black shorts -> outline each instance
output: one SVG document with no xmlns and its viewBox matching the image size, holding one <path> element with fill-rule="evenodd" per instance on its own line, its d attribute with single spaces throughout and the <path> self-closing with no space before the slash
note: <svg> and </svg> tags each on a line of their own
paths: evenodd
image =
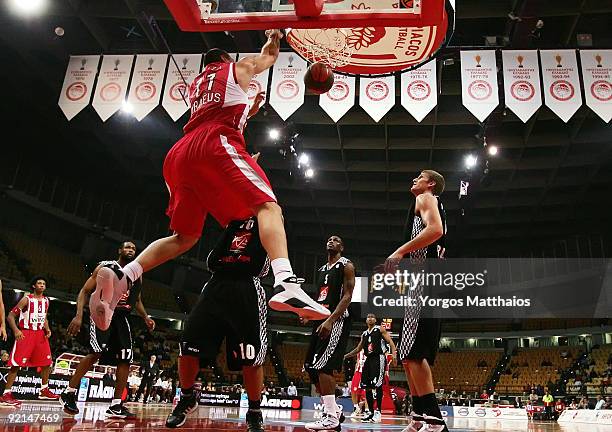
<svg viewBox="0 0 612 432">
<path fill-rule="evenodd" d="M 430 366 L 433 365 L 438 351 L 441 333 L 441 320 L 436 318 L 425 318 L 419 319 L 415 337 L 412 346 L 408 348 L 404 348 L 403 339 L 408 337 L 406 327 L 404 326 L 401 337 L 400 345 L 400 360 L 419 360 L 426 359 Z"/>
<path fill-rule="evenodd" d="M 386 367 L 386 358 L 385 354 L 371 354 L 367 356 L 363 366 L 360 387 L 370 389 L 382 386 L 384 379 Z"/>
<path fill-rule="evenodd" d="M 133 359 L 133 352 L 131 330 L 127 313 L 114 313 L 109 327 L 105 332 L 96 327 L 90 317 L 89 334 L 89 345 L 92 353 L 102 353 L 98 364 L 115 366 L 120 363 L 131 363 Z"/>
<path fill-rule="evenodd" d="M 343 361 L 350 334 L 351 322 L 349 318 L 339 318 L 332 326 L 332 330 L 329 338 L 323 339 L 316 333 L 317 328 L 324 321 L 317 321 L 313 325 L 309 348 L 305 360 L 304 367 L 311 377 L 311 381 L 318 382 L 318 372 L 324 372 L 332 375 L 334 371 L 341 371 L 343 366 Z"/>
<path fill-rule="evenodd" d="M 205 363 L 215 360 L 223 341 L 226 338 L 226 349 L 228 368 L 233 371 L 238 371 L 244 366 L 258 366 L 264 363 L 268 346 L 267 333 L 267 305 L 265 292 L 258 277 L 242 277 L 215 273 L 204 287 L 197 302 L 186 321 L 179 354 L 197 356 Z"/>
</svg>

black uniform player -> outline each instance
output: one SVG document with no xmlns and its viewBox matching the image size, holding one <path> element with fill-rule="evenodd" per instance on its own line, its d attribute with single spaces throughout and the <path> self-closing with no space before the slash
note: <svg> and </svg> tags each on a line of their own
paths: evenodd
<svg viewBox="0 0 612 432">
<path fill-rule="evenodd" d="M 229 370 L 243 370 L 245 387 L 249 398 L 249 410 L 246 417 L 249 432 L 263 431 L 263 419 L 260 407 L 260 399 L 263 386 L 263 365 L 267 350 L 267 308 L 265 291 L 259 279 L 267 274 L 269 267 L 268 257 L 260 242 L 256 218 L 252 217 L 243 221 L 234 221 L 229 224 L 207 259 L 207 264 L 213 275 L 205 285 L 195 306 L 186 321 L 181 344 L 178 364 L 181 393 L 180 401 L 166 420 L 166 427 L 180 427 L 185 423 L 187 414 L 196 410 L 198 402 L 194 389 L 195 380 L 200 368 L 200 362 L 207 363 L 215 360 L 222 342 L 226 338 L 227 358 Z"/>
<path fill-rule="evenodd" d="M 400 358 L 403 362 L 413 401 L 414 420 L 418 423 L 427 422 L 432 429 L 437 426 L 438 430 L 448 431 L 442 417 L 435 396 L 432 376 L 430 367 L 434 362 L 440 341 L 441 324 L 439 319 L 421 319 L 420 308 L 421 302 L 415 302 L 413 306 L 406 306 L 399 351 Z M 386 260 L 386 271 L 392 271 L 399 261 L 405 257 L 409 258 L 413 268 L 425 268 L 426 258 L 443 258 L 445 251 L 446 219 L 444 209 L 439 198 L 444 189 L 444 177 L 436 171 L 424 170 L 414 179 L 411 191 L 416 197 L 414 209 L 410 214 L 412 221 L 412 228 L 406 243 L 400 247 Z M 412 296 L 423 296 L 423 286 L 421 285 L 410 291 Z"/>
<path fill-rule="evenodd" d="M 333 372 L 342 370 L 343 358 L 350 332 L 351 324 L 347 310 L 351 302 L 355 281 L 355 272 L 354 267 L 350 260 L 342 256 L 344 245 L 340 237 L 333 235 L 327 240 L 326 247 L 328 258 L 327 263 L 318 269 L 318 281 L 319 291 L 316 301 L 330 311 L 331 315 L 324 321 L 314 321 L 309 348 L 304 365 L 305 370 L 309 373 L 312 383 L 316 385 L 324 406 L 324 413 L 320 420 L 306 424 L 305 427 L 312 430 L 322 430 L 339 429 L 344 417 L 342 413 L 342 408 L 337 405 L 335 398 L 336 383 Z"/>
<path fill-rule="evenodd" d="M 134 309 L 144 320 L 149 330 L 154 330 L 155 322 L 148 316 L 141 299 L 141 292 L 142 278 L 131 284 L 130 289 L 120 298 L 108 329 L 104 331 L 97 328 L 90 317 L 89 330 L 86 335 L 91 352 L 81 360 L 70 380 L 68 388 L 62 393 L 60 399 L 67 414 L 76 415 L 79 411 L 76 405 L 76 391 L 79 387 L 81 379 L 97 361 L 103 365 L 117 365 L 114 398 L 106 413 L 108 418 L 134 418 L 134 414 L 130 413 L 121 403 L 121 397 L 126 386 L 131 362 L 133 357 L 132 337 L 128 317 Z M 117 261 L 104 261 L 100 263 L 85 283 L 77 298 L 77 308 L 76 315 L 68 327 L 68 334 L 74 336 L 79 333 L 83 319 L 83 310 L 86 299 L 95 289 L 98 270 L 103 267 L 116 271 L 134 259 L 137 247 L 131 242 L 123 242 L 118 251 L 119 255 Z"/>
<path fill-rule="evenodd" d="M 390 345 L 394 363 L 396 358 L 396 347 L 389 334 L 384 327 L 376 325 L 376 317 L 373 313 L 369 313 L 366 319 L 366 323 L 368 327 L 362 334 L 360 341 L 356 348 L 344 357 L 349 358 L 355 356 L 363 349 L 366 357 L 365 362 L 363 366 L 361 380 L 361 387 L 365 389 L 366 393 L 366 400 L 371 411 L 370 415 L 362 419 L 363 422 L 380 422 L 383 394 L 383 385 L 387 363 L 386 354 Z M 374 411 L 374 391 L 376 394 L 377 405 Z"/>
</svg>

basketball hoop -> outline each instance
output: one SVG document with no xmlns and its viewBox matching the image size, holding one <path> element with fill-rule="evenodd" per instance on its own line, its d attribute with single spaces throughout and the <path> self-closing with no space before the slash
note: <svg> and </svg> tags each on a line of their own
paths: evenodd
<svg viewBox="0 0 612 432">
<path fill-rule="evenodd" d="M 348 64 L 354 51 L 347 42 L 348 35 L 344 29 L 333 28 L 331 29 L 316 29 L 294 30 L 301 33 L 304 38 L 305 58 L 312 63 L 321 62 L 328 65 L 333 69 L 339 68 Z"/>
</svg>

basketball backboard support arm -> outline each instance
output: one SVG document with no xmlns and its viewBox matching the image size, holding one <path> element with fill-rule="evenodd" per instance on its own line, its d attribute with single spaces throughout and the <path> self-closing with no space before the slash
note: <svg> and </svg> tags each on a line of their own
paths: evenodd
<svg viewBox="0 0 612 432">
<path fill-rule="evenodd" d="M 217 13 L 212 10 L 216 2 L 204 0 L 164 0 L 178 25 L 182 31 L 201 32 L 279 29 L 293 28 L 298 29 L 340 28 L 363 27 L 366 19 L 368 26 L 420 27 L 438 24 L 442 19 L 445 0 L 413 0 L 410 8 L 378 9 L 361 9 L 354 10 L 341 8 L 342 1 L 327 1 L 320 16 L 314 17 L 297 17 L 292 4 L 282 5 L 279 0 L 273 0 L 272 11 L 252 12 Z"/>
</svg>

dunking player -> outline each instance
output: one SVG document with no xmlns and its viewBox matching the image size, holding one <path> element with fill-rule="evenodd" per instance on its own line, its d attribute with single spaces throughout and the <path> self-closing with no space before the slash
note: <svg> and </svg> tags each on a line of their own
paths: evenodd
<svg viewBox="0 0 612 432">
<path fill-rule="evenodd" d="M 333 372 L 342 370 L 343 358 L 350 333 L 351 321 L 349 317 L 348 308 L 351 302 L 355 281 L 355 269 L 351 261 L 342 256 L 344 245 L 342 240 L 339 236 L 333 235 L 327 241 L 326 246 L 328 257 L 327 263 L 318 269 L 318 279 L 319 289 L 317 301 L 332 313 L 326 320 L 313 322 L 311 339 L 308 352 L 305 359 L 304 368 L 309 374 L 312 383 L 316 385 L 324 406 L 324 411 L 321 419 L 305 425 L 308 430 L 340 430 L 340 424 L 344 419 L 342 412 L 342 407 L 337 405 L 335 397 L 336 383 Z"/>
<path fill-rule="evenodd" d="M 263 388 L 263 366 L 267 350 L 267 314 L 266 295 L 259 278 L 267 275 L 269 268 L 269 260 L 259 238 L 258 220 L 254 217 L 230 223 L 208 257 L 207 264 L 213 275 L 205 285 L 197 302 L 186 321 L 181 343 L 178 367 L 181 392 L 180 400 L 165 422 L 167 427 L 180 427 L 185 423 L 187 415 L 196 410 L 198 405 L 197 395 L 193 387 L 202 362 L 214 361 L 225 337 L 228 367 L 232 370 L 242 369 L 249 407 L 246 418 L 248 432 L 263 432 L 263 419 L 260 407 L 261 392 Z"/>
<path fill-rule="evenodd" d="M 76 404 L 76 393 L 82 378 L 96 362 L 105 365 L 116 365 L 116 375 L 114 397 L 106 413 L 107 418 L 114 418 L 123 419 L 136 417 L 127 408 L 123 406 L 121 397 L 127 384 L 129 370 L 133 355 L 132 337 L 128 317 L 134 309 L 143 320 L 151 332 L 155 327 L 155 322 L 148 316 L 141 299 L 141 286 L 142 280 L 138 279 L 131 286 L 128 292 L 121 297 L 117 305 L 108 330 L 104 331 L 97 328 L 90 317 L 88 338 L 91 352 L 80 361 L 70 380 L 68 387 L 61 395 L 61 402 L 66 413 L 72 415 L 78 414 L 79 410 Z M 86 299 L 95 290 L 97 273 L 102 266 L 112 269 L 118 270 L 134 259 L 136 252 L 136 245 L 128 241 L 121 244 L 118 250 L 118 257 L 116 261 L 104 261 L 99 264 L 83 286 L 77 297 L 76 314 L 68 327 L 68 334 L 75 337 L 80 331 L 83 319 L 83 311 Z"/>
<path fill-rule="evenodd" d="M 439 319 L 420 319 L 420 302 L 416 302 L 416 307 L 406 306 L 399 351 L 400 359 L 403 363 L 413 401 L 413 411 L 418 415 L 413 417 L 414 424 L 406 428 L 406 432 L 424 429 L 430 425 L 431 429 L 448 430 L 443 419 L 435 396 L 432 375 L 430 367 L 434 362 L 438 349 L 441 330 L 441 323 Z M 413 181 L 411 191 L 416 198 L 415 205 L 411 211 L 412 227 L 409 240 L 388 257 L 385 266 L 386 272 L 393 272 L 402 258 L 409 257 L 412 264 L 423 267 L 426 258 L 442 258 L 445 252 L 444 245 L 446 230 L 446 221 L 445 212 L 439 197 L 444 190 L 445 182 L 441 174 L 432 170 L 424 170 Z M 422 295 L 423 286 L 415 288 L 414 295 Z"/>
<path fill-rule="evenodd" d="M 391 347 L 393 362 L 396 362 L 396 347 L 389 334 L 384 327 L 376 325 L 377 318 L 373 313 L 369 313 L 366 319 L 367 329 L 363 332 L 359 343 L 355 349 L 345 355 L 345 358 L 350 358 L 355 356 L 359 351 L 364 350 L 366 357 L 363 368 L 361 380 L 361 387 L 366 389 L 366 398 L 371 414 L 361 420 L 364 422 L 380 422 L 383 396 L 383 386 L 387 360 L 385 355 L 388 349 L 387 344 Z M 376 394 L 376 410 L 374 410 L 374 391 Z"/>
<path fill-rule="evenodd" d="M 166 156 L 163 172 L 170 196 L 167 212 L 174 235 L 157 240 L 148 246 L 138 258 L 124 268 L 120 274 L 102 268 L 98 273 L 98 286 L 106 300 L 97 306 L 95 320 L 103 325 L 114 306 L 115 291 L 124 292 L 131 281 L 138 279 L 143 273 L 189 250 L 199 239 L 208 212 L 223 226 L 234 220 L 243 220 L 252 216 L 257 217 L 261 242 L 270 259 L 278 292 L 272 298 L 269 304 L 274 310 L 289 311 L 309 319 L 323 319 L 329 317 L 329 311 L 310 298 L 300 287 L 301 281 L 294 274 L 289 262 L 282 213 L 265 173 L 247 152 L 242 132 L 247 118 L 248 104 L 247 90 L 253 76 L 271 67 L 277 60 L 282 33 L 278 30 L 266 31 L 268 39 L 259 56 L 249 57 L 234 63 L 225 51 L 218 49 L 209 50 L 204 57 L 205 69 L 192 83 L 189 93 L 191 116 L 184 129 L 186 135 L 175 144 Z"/>
<path fill-rule="evenodd" d="M 15 339 L 14 347 L 11 353 L 9 363 L 11 368 L 6 380 L 6 384 L 3 395 L 0 399 L 0 404 L 19 406 L 20 402 L 12 396 L 11 389 L 20 367 L 42 367 L 40 375 L 42 380 L 41 389 L 39 393 L 39 399 L 56 400 L 60 397 L 49 390 L 48 383 L 52 361 L 49 340 L 51 333 L 47 319 L 47 314 L 49 306 L 49 299 L 43 294 L 47 286 L 47 280 L 43 277 L 38 276 L 31 279 L 30 286 L 33 292 L 23 296 L 14 308 L 9 312 L 7 321 L 13 332 Z M 15 317 L 19 317 L 19 326 L 15 321 Z"/>
</svg>

